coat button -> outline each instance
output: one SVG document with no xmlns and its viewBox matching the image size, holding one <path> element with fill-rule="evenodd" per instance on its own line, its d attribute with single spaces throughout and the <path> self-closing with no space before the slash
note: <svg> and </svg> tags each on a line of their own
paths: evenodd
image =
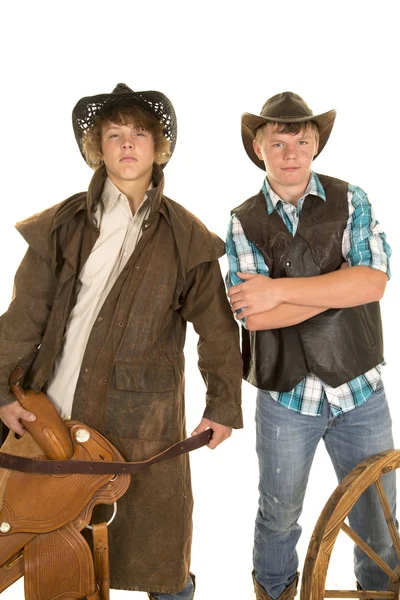
<svg viewBox="0 0 400 600">
<path fill-rule="evenodd" d="M 84 368 L 83 371 L 84 374 L 86 374 L 90 371 L 89 370 L 88 368 Z"/>
<path fill-rule="evenodd" d="M 102 316 L 101 318 L 100 316 L 97 320 L 98 323 L 101 323 L 103 320 Z"/>
<path fill-rule="evenodd" d="M 108 380 L 107 379 L 103 379 L 102 382 L 103 384 L 107 384 Z"/>
<path fill-rule="evenodd" d="M 147 229 L 151 226 L 149 225 L 151 224 L 147 223 L 145 224 L 144 225 L 144 229 Z"/>
<path fill-rule="evenodd" d="M 293 264 L 289 261 L 286 262 L 286 267 L 291 267 L 291 264 Z"/>
<path fill-rule="evenodd" d="M 124 324 L 122 321 L 118 323 L 119 327 L 123 327 L 124 325 Z"/>
</svg>

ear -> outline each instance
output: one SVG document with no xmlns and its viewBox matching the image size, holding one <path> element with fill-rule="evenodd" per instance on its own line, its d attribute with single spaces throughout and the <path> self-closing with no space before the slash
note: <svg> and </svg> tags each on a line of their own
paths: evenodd
<svg viewBox="0 0 400 600">
<path fill-rule="evenodd" d="M 260 147 L 255 138 L 253 141 L 253 148 L 255 153 L 260 160 L 263 161 L 263 158 L 261 152 Z"/>
</svg>

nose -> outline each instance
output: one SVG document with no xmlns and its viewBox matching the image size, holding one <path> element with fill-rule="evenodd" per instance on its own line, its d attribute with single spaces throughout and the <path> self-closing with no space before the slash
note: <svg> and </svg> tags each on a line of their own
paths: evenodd
<svg viewBox="0 0 400 600">
<path fill-rule="evenodd" d="M 130 136 L 125 135 L 122 141 L 122 147 L 125 149 L 130 149 L 134 147 L 134 142 L 132 137 Z"/>
<path fill-rule="evenodd" d="M 297 157 L 297 146 L 295 145 L 288 145 L 285 147 L 285 151 L 284 156 L 285 160 L 296 159 Z"/>
</svg>

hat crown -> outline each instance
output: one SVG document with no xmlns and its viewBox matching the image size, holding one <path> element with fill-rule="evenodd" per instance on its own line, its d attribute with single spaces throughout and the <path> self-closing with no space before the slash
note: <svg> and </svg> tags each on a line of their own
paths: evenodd
<svg viewBox="0 0 400 600">
<path fill-rule="evenodd" d="M 114 94 L 133 93 L 134 93 L 132 89 L 127 86 L 126 84 L 122 83 L 118 83 L 111 93 Z"/>
<path fill-rule="evenodd" d="M 302 117 L 308 117 L 313 116 L 313 113 L 305 101 L 298 95 L 292 92 L 282 92 L 268 99 L 263 106 L 260 116 L 269 118 L 270 119 L 286 119 L 291 118 L 298 119 Z"/>
</svg>

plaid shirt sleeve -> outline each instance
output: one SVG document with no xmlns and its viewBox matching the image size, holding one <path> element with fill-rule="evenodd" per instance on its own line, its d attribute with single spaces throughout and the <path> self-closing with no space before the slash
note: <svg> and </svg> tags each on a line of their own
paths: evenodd
<svg viewBox="0 0 400 600">
<path fill-rule="evenodd" d="M 373 208 L 369 201 L 366 193 L 358 187 L 349 185 L 348 193 L 349 215 L 346 227 L 343 235 L 342 248 L 342 252 L 344 257 L 351 266 L 367 266 L 385 272 L 390 279 L 390 266 L 389 261 L 391 254 L 391 249 L 389 245 L 386 241 L 386 236 L 375 216 Z"/>
<path fill-rule="evenodd" d="M 226 278 L 226 284 L 228 288 L 243 282 L 235 273 L 240 272 L 258 274 L 269 276 L 269 270 L 260 252 L 254 244 L 247 239 L 245 235 L 239 219 L 233 214 L 231 217 L 228 228 L 226 244 L 226 252 L 228 260 L 228 272 Z"/>
<path fill-rule="evenodd" d="M 226 243 L 226 252 L 228 260 L 228 272 L 226 276 L 226 285 L 228 289 L 233 286 L 242 283 L 242 280 L 237 276 L 236 272 L 241 272 L 257 274 L 261 274 L 269 276 L 269 270 L 260 252 L 253 243 L 248 240 L 245 235 L 239 219 L 233 214 L 229 222 Z M 241 323 L 246 328 L 246 318 L 242 318 Z M 239 309 L 238 314 L 242 311 Z"/>
</svg>

